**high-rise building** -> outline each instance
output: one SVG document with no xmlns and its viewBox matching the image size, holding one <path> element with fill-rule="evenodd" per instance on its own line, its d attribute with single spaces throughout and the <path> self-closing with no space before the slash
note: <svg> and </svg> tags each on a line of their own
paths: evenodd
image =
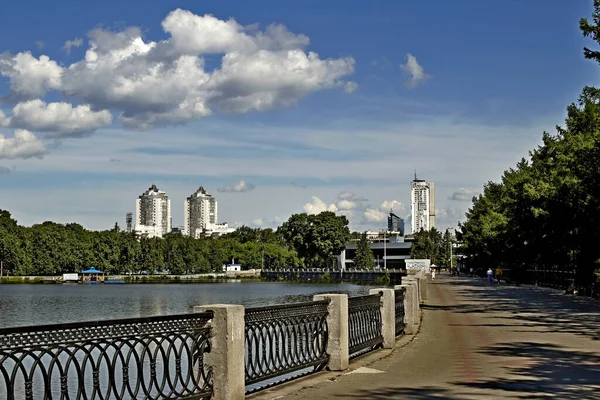
<svg viewBox="0 0 600 400">
<path fill-rule="evenodd" d="M 217 223 L 217 200 L 200 185 L 199 189 L 185 200 L 184 213 L 184 234 L 196 238 L 200 237 L 205 231 L 211 230 Z"/>
<path fill-rule="evenodd" d="M 136 231 L 149 237 L 161 237 L 171 232 L 171 213 L 170 200 L 164 191 L 161 191 L 153 184 L 150 188 L 136 199 Z"/>
<path fill-rule="evenodd" d="M 435 200 L 434 183 L 418 179 L 415 172 L 415 178 L 411 183 L 411 213 L 412 219 L 411 228 L 413 234 L 421 230 L 429 230 L 435 227 Z"/>
<path fill-rule="evenodd" d="M 388 232 L 399 232 L 400 236 L 404 236 L 404 220 L 393 212 L 391 210 L 388 216 Z"/>
</svg>

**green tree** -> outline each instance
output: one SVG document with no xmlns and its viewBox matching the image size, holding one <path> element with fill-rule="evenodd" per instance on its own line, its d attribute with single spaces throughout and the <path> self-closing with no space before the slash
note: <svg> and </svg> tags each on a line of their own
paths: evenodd
<svg viewBox="0 0 600 400">
<path fill-rule="evenodd" d="M 368 240 L 366 232 L 363 232 L 357 242 L 356 246 L 355 267 L 363 269 L 373 269 L 375 263 L 375 259 Z"/>
</svg>

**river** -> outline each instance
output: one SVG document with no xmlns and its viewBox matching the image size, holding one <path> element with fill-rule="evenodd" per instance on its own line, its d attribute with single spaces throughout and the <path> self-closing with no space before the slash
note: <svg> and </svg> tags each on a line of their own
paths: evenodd
<svg viewBox="0 0 600 400">
<path fill-rule="evenodd" d="M 59 285 L 25 284 L 0 285 L 0 328 L 33 325 L 63 323 L 148 316 L 178 314 L 191 312 L 194 306 L 220 303 L 241 304 L 248 307 L 306 301 L 311 300 L 314 293 L 346 293 L 352 296 L 367 294 L 371 286 L 360 286 L 348 283 L 332 284 L 308 284 L 281 282 L 229 281 L 230 282 L 194 284 L 140 284 L 118 285 L 85 285 L 71 284 Z"/>
</svg>

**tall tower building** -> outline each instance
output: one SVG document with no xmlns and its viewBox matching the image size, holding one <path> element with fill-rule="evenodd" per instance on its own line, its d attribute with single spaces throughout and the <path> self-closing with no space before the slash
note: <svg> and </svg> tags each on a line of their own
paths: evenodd
<svg viewBox="0 0 600 400">
<path fill-rule="evenodd" d="M 185 200 L 184 213 L 184 234 L 192 237 L 197 238 L 206 230 L 209 230 L 217 224 L 217 200 L 200 185 L 199 189 Z"/>
<path fill-rule="evenodd" d="M 415 178 L 411 183 L 411 211 L 412 219 L 411 228 L 413 234 L 421 230 L 429 230 L 435 227 L 435 200 L 434 184 L 435 183 L 417 179 L 416 172 L 415 173 Z"/>
<path fill-rule="evenodd" d="M 165 192 L 161 191 L 153 184 L 150 188 L 136 199 L 136 230 L 151 237 L 161 237 L 171 232 L 171 212 L 170 201 Z"/>
<path fill-rule="evenodd" d="M 388 216 L 388 232 L 399 232 L 400 236 L 404 236 L 404 220 L 393 212 L 391 209 L 390 212 Z"/>
</svg>

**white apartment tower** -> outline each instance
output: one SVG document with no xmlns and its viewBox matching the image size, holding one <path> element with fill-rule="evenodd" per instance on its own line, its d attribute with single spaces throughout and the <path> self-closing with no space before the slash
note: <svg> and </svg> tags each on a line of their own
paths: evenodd
<svg viewBox="0 0 600 400">
<path fill-rule="evenodd" d="M 435 227 L 435 204 L 434 183 L 423 180 L 418 180 L 415 172 L 415 178 L 411 183 L 411 211 L 412 219 L 411 228 L 413 234 L 422 230 L 429 230 Z"/>
<path fill-rule="evenodd" d="M 217 200 L 200 185 L 199 189 L 185 200 L 184 213 L 184 234 L 191 237 L 198 238 L 202 235 L 204 231 L 211 230 L 217 223 Z"/>
<path fill-rule="evenodd" d="M 150 188 L 136 199 L 136 231 L 149 237 L 161 237 L 171 232 L 171 212 L 170 201 L 165 192 L 161 191 L 153 184 Z"/>
</svg>

